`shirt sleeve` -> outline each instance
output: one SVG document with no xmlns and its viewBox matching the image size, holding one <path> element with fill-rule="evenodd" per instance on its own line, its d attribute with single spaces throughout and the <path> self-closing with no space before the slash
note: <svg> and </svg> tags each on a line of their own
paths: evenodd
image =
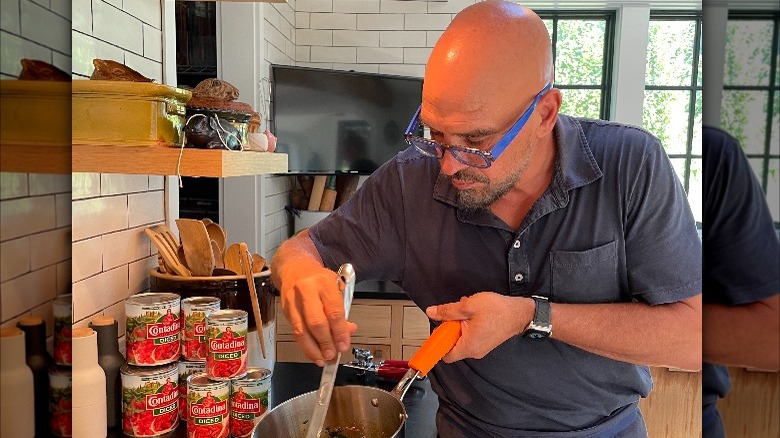
<svg viewBox="0 0 780 438">
<path fill-rule="evenodd" d="M 730 135 L 718 129 L 705 127 L 703 131 L 704 161 L 704 206 L 703 229 L 704 261 L 704 301 L 729 305 L 746 304 L 762 300 L 780 292 L 780 250 L 771 215 L 767 205 L 765 196 L 737 140 Z"/>
<path fill-rule="evenodd" d="M 310 235 L 326 267 L 335 270 L 343 263 L 351 263 L 355 269 L 358 281 L 373 280 L 400 281 L 403 273 L 405 240 L 403 195 L 396 160 L 392 158 L 371 175 L 347 202 L 309 229 Z"/>
<path fill-rule="evenodd" d="M 644 156 L 640 167 L 633 176 L 628 197 L 625 222 L 626 254 L 629 287 L 633 298 L 652 304 L 661 304 L 679 301 L 701 293 L 701 242 L 698 236 L 695 223 L 685 192 L 659 140 L 646 133 L 643 146 L 635 145 L 644 148 Z"/>
</svg>

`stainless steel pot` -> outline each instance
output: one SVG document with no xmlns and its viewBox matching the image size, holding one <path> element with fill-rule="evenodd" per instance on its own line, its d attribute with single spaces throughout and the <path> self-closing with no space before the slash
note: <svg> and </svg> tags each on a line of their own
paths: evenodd
<svg viewBox="0 0 780 438">
<path fill-rule="evenodd" d="M 377 388 L 366 386 L 351 385 L 334 387 L 324 425 L 332 431 L 340 427 L 344 435 L 348 437 L 386 438 L 399 436 L 404 427 L 407 415 L 403 402 L 392 393 Z M 253 433 L 253 438 L 302 438 L 306 436 L 307 427 L 318 398 L 318 391 L 312 391 L 293 398 L 272 409 L 260 420 Z M 325 432 L 320 436 L 328 436 Z"/>
<path fill-rule="evenodd" d="M 399 382 L 391 392 L 372 387 L 355 385 L 334 387 L 324 425 L 332 431 L 339 429 L 345 437 L 387 438 L 397 437 L 403 431 L 407 416 L 402 400 L 411 385 L 417 377 L 426 375 L 433 367 L 455 344 L 460 337 L 460 321 L 448 321 L 441 324 L 431 335 L 409 361 L 410 370 Z M 307 424 L 318 401 L 318 391 L 312 391 L 291 399 L 277 406 L 263 416 L 253 431 L 252 438 L 302 438 L 306 436 Z M 320 437 L 329 436 L 323 432 Z"/>
</svg>

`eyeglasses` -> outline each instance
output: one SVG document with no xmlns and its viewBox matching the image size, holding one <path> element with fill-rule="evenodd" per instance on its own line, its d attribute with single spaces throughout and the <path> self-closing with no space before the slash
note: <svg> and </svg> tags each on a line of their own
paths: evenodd
<svg viewBox="0 0 780 438">
<path fill-rule="evenodd" d="M 449 151 L 455 159 L 468 166 L 479 168 L 488 168 L 501 154 L 520 132 L 533 112 L 542 95 L 552 88 L 552 83 L 547 83 L 543 89 L 536 95 L 533 102 L 514 124 L 490 150 L 486 150 L 454 145 L 447 145 L 434 140 L 412 134 L 420 128 L 420 116 L 421 104 L 414 115 L 404 135 L 405 140 L 410 146 L 414 146 L 419 152 L 426 156 L 439 158 L 443 158 L 445 151 Z"/>
</svg>

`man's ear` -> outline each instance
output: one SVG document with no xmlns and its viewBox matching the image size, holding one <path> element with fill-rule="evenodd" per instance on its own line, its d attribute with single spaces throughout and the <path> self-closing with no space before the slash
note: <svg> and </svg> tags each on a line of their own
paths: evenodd
<svg viewBox="0 0 780 438">
<path fill-rule="evenodd" d="M 537 112 L 541 118 L 538 131 L 541 136 L 545 135 L 553 130 L 562 101 L 560 90 L 553 88 L 543 95 L 540 99 L 537 105 Z"/>
</svg>

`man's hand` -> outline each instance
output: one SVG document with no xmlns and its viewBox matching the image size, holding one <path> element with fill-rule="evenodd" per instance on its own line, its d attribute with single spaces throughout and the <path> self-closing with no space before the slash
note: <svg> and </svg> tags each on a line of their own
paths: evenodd
<svg viewBox="0 0 780 438">
<path fill-rule="evenodd" d="M 337 349 L 344 354 L 350 348 L 350 337 L 357 329 L 357 325 L 346 321 L 342 294 L 337 284 L 337 274 L 325 268 L 307 231 L 304 231 L 286 242 L 279 248 L 272 262 L 274 267 L 272 278 L 274 283 L 280 291 L 283 313 L 291 325 L 296 341 L 308 358 L 315 362 L 318 366 L 324 366 L 325 362 L 335 358 Z"/>
<path fill-rule="evenodd" d="M 427 316 L 435 321 L 457 320 L 461 321 L 462 336 L 455 346 L 442 360 L 449 363 L 468 358 L 481 359 L 491 351 L 511 337 L 521 333 L 531 320 L 534 310 L 534 303 L 532 299 L 520 297 L 511 297 L 491 292 L 481 292 L 469 297 L 464 297 L 457 302 L 428 307 L 426 311 Z"/>
</svg>

